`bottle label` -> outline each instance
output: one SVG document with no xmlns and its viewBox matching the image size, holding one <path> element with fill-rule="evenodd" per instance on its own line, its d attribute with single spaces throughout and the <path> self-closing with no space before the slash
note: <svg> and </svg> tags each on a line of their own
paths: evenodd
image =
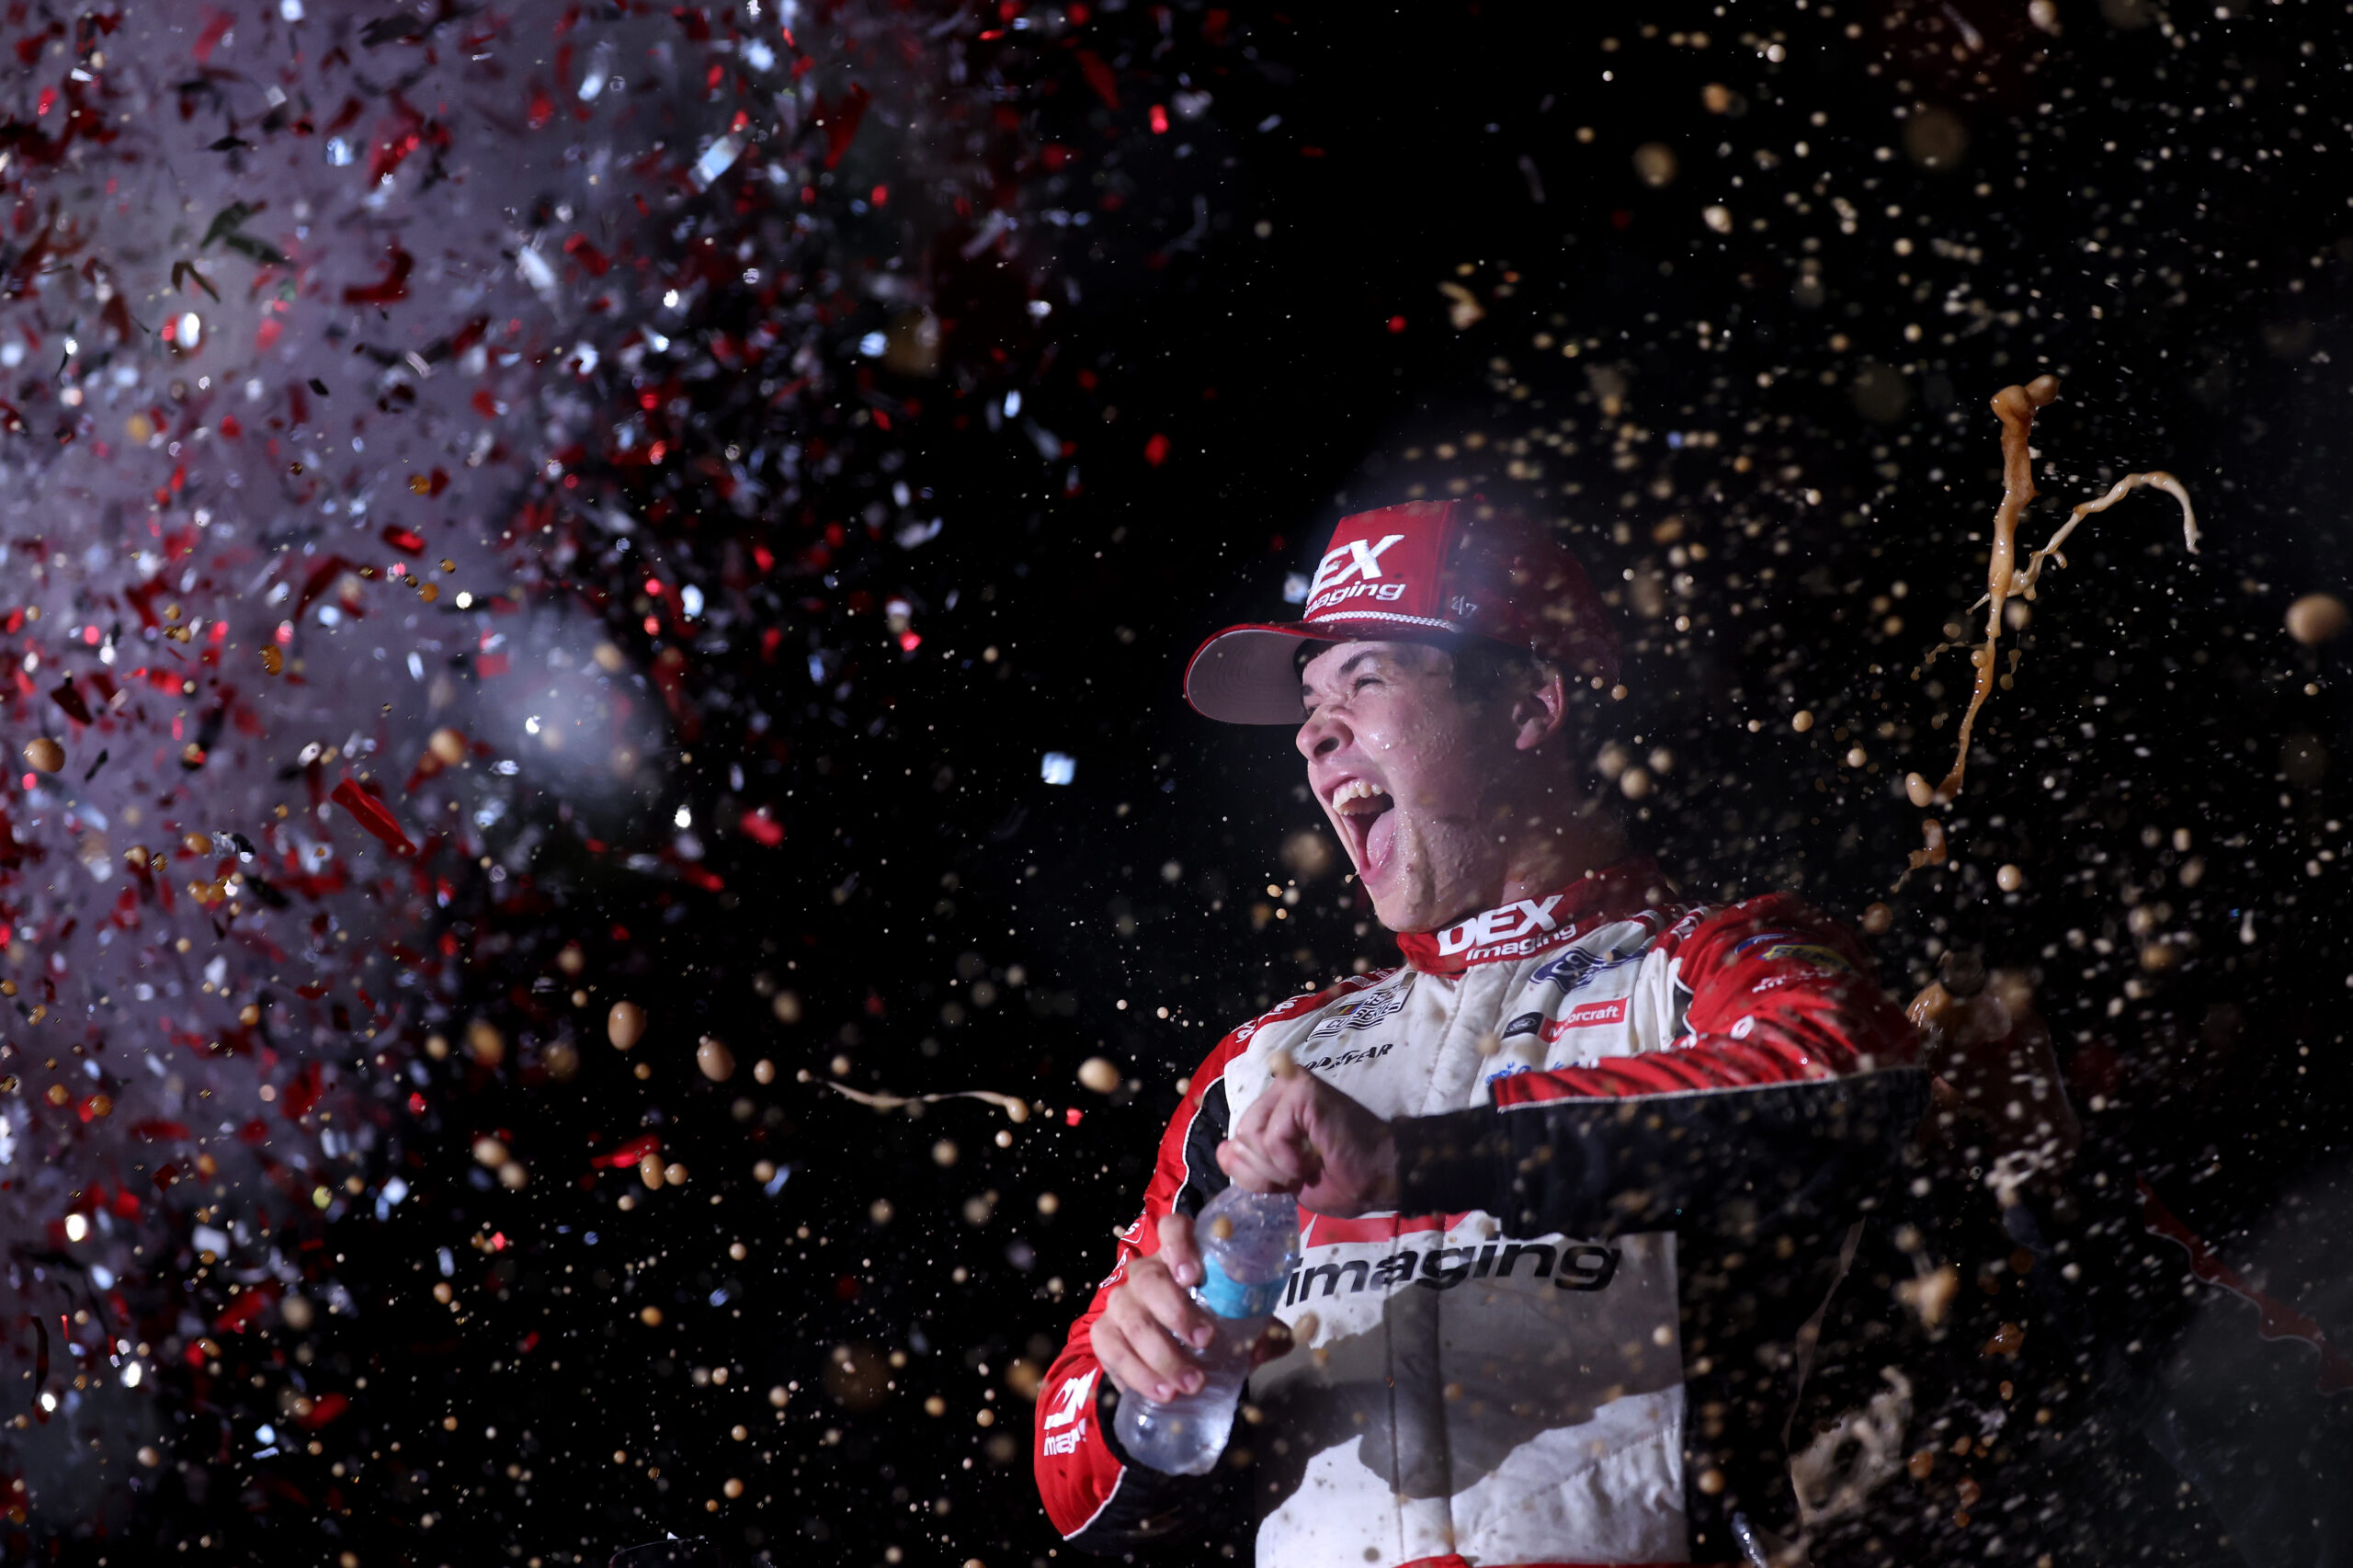
<svg viewBox="0 0 2353 1568">
<path fill-rule="evenodd" d="M 1256 1318 L 1271 1313 L 1279 1300 L 1283 1281 L 1279 1278 L 1260 1284 L 1245 1283 L 1228 1277 L 1213 1258 L 1203 1258 L 1204 1279 L 1193 1293 L 1203 1309 L 1223 1319 L 1236 1320 Z"/>
</svg>

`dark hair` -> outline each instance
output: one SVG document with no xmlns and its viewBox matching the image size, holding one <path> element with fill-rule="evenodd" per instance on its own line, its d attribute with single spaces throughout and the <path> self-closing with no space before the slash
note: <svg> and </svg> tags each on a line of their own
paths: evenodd
<svg viewBox="0 0 2353 1568">
<path fill-rule="evenodd" d="M 1452 657 L 1453 686 L 1466 703 L 1480 704 L 1491 699 L 1505 688 L 1539 676 L 1554 668 L 1531 651 L 1483 637 L 1464 637 L 1444 645 Z"/>
</svg>

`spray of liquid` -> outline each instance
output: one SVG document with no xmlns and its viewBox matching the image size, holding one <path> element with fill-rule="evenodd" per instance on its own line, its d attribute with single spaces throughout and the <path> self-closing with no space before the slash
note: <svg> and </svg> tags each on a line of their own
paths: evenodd
<svg viewBox="0 0 2353 1568">
<path fill-rule="evenodd" d="M 2189 495 L 2177 479 L 2164 471 L 2128 473 L 2103 495 L 2075 506 L 2067 521 L 2020 567 L 2018 563 L 2018 529 L 2026 506 L 2039 493 L 2033 481 L 2032 424 L 2035 413 L 2056 399 L 2060 388 L 2056 377 L 2043 375 L 2026 384 L 2004 387 L 1990 402 L 2002 426 L 2004 494 L 1995 514 L 1985 595 L 1970 608 L 1986 608 L 1984 637 L 1972 651 L 1972 692 L 1958 730 L 1954 762 L 1942 781 L 1932 785 L 1918 772 L 1906 776 L 1907 797 L 1916 808 L 1943 807 L 1957 798 L 1962 787 L 1973 724 L 1998 681 L 2006 687 L 2008 677 L 1997 676 L 1999 642 L 2006 603 L 2014 597 L 2033 601 L 2043 567 L 2052 562 L 2063 568 L 2068 562 L 2061 548 L 2086 517 L 2106 510 L 2136 488 L 2154 488 L 2173 496 L 2182 510 L 2186 550 L 2198 552 L 2198 525 Z M 1906 873 L 1946 861 L 1949 846 L 1942 824 L 1931 817 L 1923 823 L 1924 846 L 1910 853 Z M 1949 643 L 1930 652 L 1930 662 Z"/>
</svg>

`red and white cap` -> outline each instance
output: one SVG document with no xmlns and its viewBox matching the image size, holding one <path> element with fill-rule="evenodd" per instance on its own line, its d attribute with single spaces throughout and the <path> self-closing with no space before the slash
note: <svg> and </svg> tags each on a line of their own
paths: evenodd
<svg viewBox="0 0 2353 1568">
<path fill-rule="evenodd" d="M 1619 674 L 1618 635 L 1582 566 L 1549 531 L 1527 519 L 1472 502 L 1415 502 L 1342 518 L 1310 583 L 1303 619 L 1298 622 L 1243 624 L 1216 632 L 1197 650 L 1185 676 L 1185 695 L 1195 709 L 1211 719 L 1238 723 L 1296 724 L 1303 718 L 1295 657 L 1302 642 L 1436 641 L 1475 635 L 1528 650 L 1560 665 L 1564 675 L 1614 683 Z"/>
</svg>

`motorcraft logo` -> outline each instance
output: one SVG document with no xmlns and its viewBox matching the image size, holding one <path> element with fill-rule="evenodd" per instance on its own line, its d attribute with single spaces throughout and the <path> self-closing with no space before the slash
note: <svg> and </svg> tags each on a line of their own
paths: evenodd
<svg viewBox="0 0 2353 1568">
<path fill-rule="evenodd" d="M 1406 1285 L 1443 1291 L 1475 1280 L 1549 1279 L 1556 1290 L 1591 1291 L 1606 1289 L 1617 1271 L 1620 1256 L 1617 1249 L 1593 1243 L 1491 1242 L 1479 1245 L 1447 1245 L 1422 1251 L 1404 1248 L 1381 1259 L 1334 1260 L 1302 1267 L 1289 1277 L 1283 1305 L 1303 1304 L 1316 1296 L 1318 1284 L 1323 1297 L 1398 1289 Z"/>
<path fill-rule="evenodd" d="M 1548 1042 L 1557 1040 L 1571 1030 L 1597 1027 L 1620 1025 L 1626 1021 L 1629 1009 L 1628 998 L 1620 997 L 1580 1004 L 1565 1010 L 1554 1021 L 1542 1028 L 1542 1036 Z"/>
<path fill-rule="evenodd" d="M 1540 901 L 1524 900 L 1488 911 L 1438 933 L 1438 952 L 1445 957 L 1470 951 L 1473 957 L 1492 957 L 1535 950 L 1544 943 L 1531 940 L 1561 929 L 1552 912 L 1561 903 L 1562 894 L 1552 894 Z"/>
</svg>

